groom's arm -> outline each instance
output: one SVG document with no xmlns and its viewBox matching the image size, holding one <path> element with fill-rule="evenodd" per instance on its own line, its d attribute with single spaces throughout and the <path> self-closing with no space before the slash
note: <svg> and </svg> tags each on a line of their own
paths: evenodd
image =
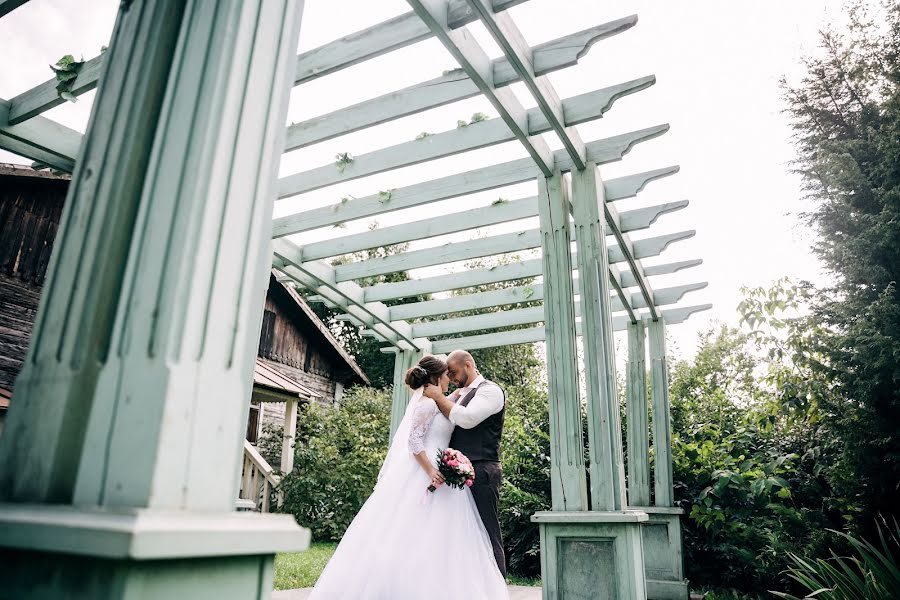
<svg viewBox="0 0 900 600">
<path fill-rule="evenodd" d="M 450 421 L 456 425 L 465 429 L 470 429 L 476 426 L 492 415 L 502 410 L 504 403 L 504 393 L 498 386 L 490 384 L 480 387 L 467 406 L 463 406 L 455 404 L 450 407 L 449 413 L 445 413 Z"/>
<path fill-rule="evenodd" d="M 449 419 L 451 412 L 455 405 L 459 395 L 458 389 L 449 396 L 445 396 L 441 393 L 431 394 L 426 391 L 426 395 L 434 399 L 439 410 Z M 428 391 L 433 388 L 437 390 L 436 386 L 429 386 Z"/>
</svg>

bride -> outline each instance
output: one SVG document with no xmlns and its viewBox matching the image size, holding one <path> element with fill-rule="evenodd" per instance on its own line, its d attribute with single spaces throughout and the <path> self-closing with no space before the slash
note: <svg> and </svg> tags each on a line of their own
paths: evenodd
<svg viewBox="0 0 900 600">
<path fill-rule="evenodd" d="M 423 386 L 434 383 L 446 393 L 449 381 L 445 359 L 426 355 L 407 372 L 405 381 L 414 392 L 388 452 L 373 492 L 350 525 L 312 592 L 309 600 L 499 600 L 508 598 L 507 586 L 497 567 L 489 539 L 470 492 L 441 485 L 443 478 L 437 469 L 437 452 L 447 447 L 454 425 L 438 411 L 435 401 L 423 395 Z M 426 489 L 433 481 L 437 490 L 430 494 Z"/>
</svg>

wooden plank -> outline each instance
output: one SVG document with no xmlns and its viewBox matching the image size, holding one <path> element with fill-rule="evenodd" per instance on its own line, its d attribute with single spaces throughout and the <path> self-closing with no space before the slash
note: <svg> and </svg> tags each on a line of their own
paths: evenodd
<svg viewBox="0 0 900 600">
<path fill-rule="evenodd" d="M 454 241 L 431 248 L 406 252 L 389 256 L 337 265 L 333 269 L 338 282 L 377 276 L 397 272 L 511 252 L 537 248 L 541 245 L 539 229 L 535 229 L 487 237 L 468 241 L 464 244 Z M 658 255 L 672 243 L 690 238 L 695 234 L 694 230 L 680 232 L 647 238 L 633 243 L 633 255 L 639 259 Z M 624 262 L 627 258 L 619 245 L 613 244 L 608 249 L 610 263 Z"/>
<path fill-rule="evenodd" d="M 545 341 L 546 336 L 545 327 L 534 327 L 524 329 L 496 332 L 475 336 L 470 336 L 432 340 L 432 352 L 437 353 L 448 352 L 458 348 L 471 350 Z M 677 324 L 683 322 L 692 314 L 711 309 L 711 304 L 700 305 L 673 309 L 662 312 L 662 317 L 666 319 L 668 324 Z M 630 320 L 623 316 L 617 316 L 613 318 L 613 331 L 625 331 Z M 646 324 L 652 321 L 648 315 L 643 315 L 641 320 Z M 575 324 L 577 333 L 581 336 L 581 322 Z"/>
<path fill-rule="evenodd" d="M 291 473 L 293 469 L 294 457 L 294 443 L 296 435 L 297 423 L 297 411 L 298 401 L 294 399 L 285 402 L 285 418 L 283 434 L 280 471 L 286 475 Z"/>
<path fill-rule="evenodd" d="M 666 507 L 674 506 L 671 435 L 667 354 L 665 336 L 667 320 L 664 316 L 656 321 L 651 321 L 648 326 L 651 379 L 651 397 L 654 459 L 654 505 Z"/>
<path fill-rule="evenodd" d="M 517 261 L 506 265 L 502 265 L 398 282 L 384 283 L 364 288 L 366 301 L 391 300 L 434 293 L 536 277 L 542 274 L 540 258 L 523 261 Z M 649 276 L 668 274 L 703 264 L 702 260 L 696 259 L 663 264 L 646 268 L 645 273 Z M 635 283 L 630 273 L 622 273 L 621 284 L 625 287 L 633 287 Z"/>
<path fill-rule="evenodd" d="M 413 324 L 412 329 L 415 336 L 420 337 L 431 337 L 471 331 L 491 329 L 533 323 L 543 322 L 545 318 L 543 305 L 523 309 L 495 311 L 482 314 Z"/>
<path fill-rule="evenodd" d="M 675 174 L 680 170 L 680 166 L 672 166 L 664 168 L 658 169 L 604 181 L 605 199 L 609 202 L 634 197 L 650 182 Z"/>
<path fill-rule="evenodd" d="M 525 158 L 444 177 L 392 190 L 388 199 L 381 193 L 340 202 L 333 205 L 289 215 L 274 220 L 273 237 L 280 237 L 403 209 L 424 205 L 469 194 L 532 180 L 537 172 L 530 158 Z"/>
<path fill-rule="evenodd" d="M 409 12 L 344 37 L 298 55 L 293 85 L 304 83 L 431 37 L 432 33 L 413 12 Z M 57 80 L 53 78 L 13 98 L 10 122 L 14 124 L 21 123 L 64 102 L 58 95 L 56 88 Z M 85 62 L 73 83 L 72 92 L 76 97 L 94 89 L 100 76 L 105 55 L 101 54 Z M 453 12 L 450 22 L 450 27 L 459 27 L 474 20 L 476 16 L 469 14 L 464 0 L 452 0 Z M 504 10 L 526 0 L 496 0 L 493 4 L 495 10 Z M 27 0 L 4 0 L 0 7 L 0 17 L 8 5 L 10 11 Z"/>
<path fill-rule="evenodd" d="M 340 169 L 332 163 L 284 177 L 282 181 L 282 196 L 306 192 L 326 186 L 424 162 L 514 140 L 516 136 L 503 120 L 490 119 L 462 127 L 397 144 L 355 157 L 352 163 L 345 165 Z M 572 99 L 576 103 L 566 112 L 580 123 L 600 118 L 609 107 L 612 99 L 623 96 L 621 85 L 581 95 Z M 532 136 L 551 131 L 551 126 L 537 107 L 525 112 L 527 132 Z M 635 80 L 634 87 L 641 87 L 641 80 Z M 562 102 L 563 108 L 569 103 L 568 99 Z"/>
<path fill-rule="evenodd" d="M 522 303 L 543 301 L 544 287 L 541 282 L 528 285 L 524 285 L 413 303 L 395 305 L 391 307 L 391 320 L 411 319 L 479 310 Z M 657 307 L 676 303 L 687 293 L 705 288 L 708 284 L 704 282 L 662 288 L 655 291 Z M 635 308 L 646 308 L 642 295 L 637 292 L 632 294 L 629 305 Z M 624 310 L 624 306 L 620 298 L 614 295 L 610 297 L 611 310 L 616 311 Z M 574 294 L 580 294 L 580 279 L 573 279 Z"/>
<path fill-rule="evenodd" d="M 17 8 L 23 5 L 30 0 L 0 0 L 0 18 L 8 14 Z"/>
<path fill-rule="evenodd" d="M 284 177 L 279 180 L 279 198 L 284 198 L 386 171 L 416 164 L 434 158 L 421 153 L 428 146 L 419 146 L 431 138 L 425 138 L 374 151 L 358 157 L 341 171 L 333 163 Z M 669 128 L 667 123 L 591 142 L 586 145 L 587 158 L 598 165 L 620 160 L 637 143 L 647 141 L 665 133 Z M 446 152 L 452 153 L 461 152 L 466 143 L 473 144 L 473 148 L 484 141 L 478 132 L 489 130 L 471 125 L 452 132 L 447 132 L 434 148 L 431 154 Z M 562 171 L 569 171 L 574 166 L 564 149 L 553 153 L 554 160 Z M 498 125 L 489 120 L 476 125 L 490 125 L 493 132 Z M 461 132 L 463 135 L 449 136 L 448 134 Z M 464 133 L 470 129 L 476 130 L 471 134 Z"/>
<path fill-rule="evenodd" d="M 548 356 L 554 357 L 548 364 L 548 390 L 551 447 L 551 502 L 553 510 L 583 511 L 588 509 L 586 477 L 584 465 L 584 444 L 581 421 L 581 403 L 579 395 L 579 368 L 577 359 L 575 305 L 572 277 L 571 236 L 567 192 L 568 184 L 558 170 L 551 178 L 538 178 L 543 268 L 545 290 L 544 315 Z"/>
<path fill-rule="evenodd" d="M 414 349 L 419 347 L 411 332 L 409 324 L 404 321 L 391 321 L 388 307 L 381 302 L 365 302 L 363 289 L 352 282 L 337 282 L 333 266 L 317 261 L 302 261 L 300 249 L 286 239 L 274 241 L 275 266 L 306 287 L 329 299 L 352 315 L 373 328 L 386 340 L 402 348 Z"/>
<path fill-rule="evenodd" d="M 12 125 L 22 123 L 54 107 L 66 103 L 64 99 L 60 98 L 56 87 L 59 83 L 55 77 L 37 86 L 26 91 L 11 99 L 11 105 L 9 121 Z M 73 95 L 78 96 L 95 89 L 100 76 L 105 56 L 102 54 L 84 62 L 72 83 L 70 91 Z"/>
<path fill-rule="evenodd" d="M 536 100 L 539 110 L 563 144 L 576 169 L 581 171 L 585 166 L 586 156 L 584 144 L 576 130 L 565 123 L 562 103 L 552 85 L 546 77 L 535 76 L 533 62 L 533 51 L 511 17 L 505 13 L 495 14 L 490 5 L 482 0 L 467 0 L 472 10 L 478 14 L 479 19 L 494 39 L 525 86 Z"/>
<path fill-rule="evenodd" d="M 412 11 L 348 35 L 317 48 L 298 55 L 295 79 L 295 86 L 429 38 L 433 35 L 431 31 Z M 448 14 L 448 23 L 451 28 L 458 28 L 477 19 L 469 10 L 464 0 L 450 0 Z M 521 3 L 526 0 L 492 0 L 493 10 L 502 11 Z"/>
<path fill-rule="evenodd" d="M 695 230 L 688 230 L 675 233 L 652 237 L 632 242 L 632 253 L 635 258 L 645 258 L 661 254 L 670 244 L 690 238 L 696 234 Z M 608 246 L 609 250 L 609 261 L 614 263 L 623 262 L 627 259 L 619 244 L 614 245 Z M 652 302 L 648 301 L 648 306 Z"/>
<path fill-rule="evenodd" d="M 541 171 L 548 177 L 553 173 L 554 159 L 553 154 L 543 138 L 529 136 L 526 110 L 510 88 L 495 86 L 493 64 L 478 42 L 465 28 L 454 30 L 450 28 L 447 21 L 448 5 L 447 0 L 407 0 L 412 8 L 427 25 L 468 75 L 484 97 L 489 101 L 516 138 L 523 146 Z"/>
<path fill-rule="evenodd" d="M 455 69 L 435 78 L 289 126 L 286 145 L 287 150 L 299 148 L 430 109 L 478 95 L 480 91 L 462 69 Z M 613 22 L 569 35 L 535 47 L 534 52 L 547 73 L 573 65 L 587 52 L 593 42 L 606 36 Z M 518 76 L 508 63 L 506 57 L 493 60 L 494 86 L 500 87 L 518 81 Z M 632 91 L 638 91 L 650 84 L 636 84 Z M 609 101 L 609 105 L 619 96 L 615 96 Z"/>
<path fill-rule="evenodd" d="M 30 153 L 25 156 L 45 156 L 50 155 L 52 161 L 61 166 L 73 166 L 80 149 L 82 134 L 47 118 L 41 117 L 35 118 L 25 123 L 14 125 L 9 124 L 8 116 L 11 109 L 11 102 L 0 99 L 0 146 L 14 152 L 24 150 Z"/>
<path fill-rule="evenodd" d="M 541 259 L 534 259 L 523 261 L 516 261 L 509 264 L 468 270 L 460 272 L 398 282 L 377 284 L 364 288 L 367 301 L 391 300 L 482 285 L 535 277 L 541 275 Z"/>
<path fill-rule="evenodd" d="M 491 205 L 400 225 L 373 230 L 358 234 L 340 237 L 302 246 L 302 255 L 304 260 L 312 260 L 352 253 L 357 251 L 444 235 L 515 220 L 536 216 L 537 212 L 537 197 L 531 197 Z"/>
<path fill-rule="evenodd" d="M 536 248 L 540 245 L 540 235 L 538 230 L 527 230 L 513 233 L 494 236 L 468 241 L 464 244 L 457 242 L 448 242 L 436 247 L 339 265 L 335 265 L 335 274 L 338 281 L 347 281 L 413 269 L 478 258 L 504 253 Z"/>
<path fill-rule="evenodd" d="M 581 289 L 579 305 L 582 326 L 583 356 L 591 493 L 591 510 L 616 511 L 625 509 L 625 484 L 620 432 L 613 332 L 609 276 L 613 252 L 605 251 L 608 224 L 603 211 L 605 204 L 602 185 L 597 168 L 593 163 L 588 163 L 585 169 L 573 172 L 573 219 L 577 234 L 577 264 Z M 623 288 L 617 292 L 623 305 L 632 309 Z M 634 312 L 629 309 L 629 318 L 636 318 Z M 619 250 L 623 257 L 627 256 L 620 246 Z"/>
<path fill-rule="evenodd" d="M 646 361 L 645 326 L 643 321 L 627 324 L 628 338 L 628 359 L 626 365 L 626 409 L 627 413 L 626 426 L 628 465 L 628 505 L 633 506 L 646 506 L 650 505 L 649 468 L 649 438 L 648 405 L 646 378 Z"/>
<path fill-rule="evenodd" d="M 665 214 L 683 209 L 689 205 L 689 200 L 678 201 L 661 204 L 619 213 L 619 221 L 621 233 L 625 233 L 648 228 L 657 221 L 659 217 Z"/>
</svg>

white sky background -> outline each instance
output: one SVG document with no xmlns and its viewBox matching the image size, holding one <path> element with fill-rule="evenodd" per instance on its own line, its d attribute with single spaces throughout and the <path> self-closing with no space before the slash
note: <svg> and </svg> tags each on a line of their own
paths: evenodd
<svg viewBox="0 0 900 600">
<path fill-rule="evenodd" d="M 657 75 L 657 85 L 617 101 L 603 119 L 577 126 L 585 142 L 666 122 L 672 129 L 662 137 L 637 145 L 622 161 L 600 167 L 604 179 L 676 164 L 682 166 L 679 174 L 651 183 L 637 198 L 618 202 L 619 211 L 688 198 L 690 207 L 661 217 L 649 231 L 632 233 L 633 239 L 690 229 L 698 231 L 696 237 L 672 245 L 659 257 L 642 261 L 646 265 L 702 257 L 702 266 L 651 280 L 655 288 L 707 280 L 709 288 L 686 295 L 679 305 L 713 303 L 713 310 L 692 316 L 685 324 L 671 327 L 672 351 L 685 358 L 694 354 L 697 334 L 713 320 L 735 323 L 741 285 L 766 285 L 784 275 L 821 282 L 825 279 L 809 249 L 813 237 L 796 216 L 808 207 L 800 200 L 799 179 L 788 171 L 793 149 L 777 81 L 783 75 L 794 81 L 803 74 L 800 57 L 816 50 L 818 30 L 828 21 L 841 22 L 840 1 L 604 0 L 531 0 L 510 11 L 531 46 L 636 12 L 640 19 L 633 29 L 595 44 L 578 65 L 548 76 L 562 99 L 650 74 Z M 52 77 L 49 65 L 65 54 L 92 59 L 108 41 L 118 4 L 116 0 L 33 0 L 0 20 L 0 42 L 5 67 L 0 72 L 0 97 L 8 99 Z M 435 77 L 457 65 L 437 40 L 431 39 L 293 89 L 288 121 L 296 122 Z M 413 139 L 422 130 L 439 134 L 479 111 L 496 118 L 496 113 L 483 98 L 470 99 L 284 155 L 282 176 L 332 162 L 337 151 L 356 155 Z M 276 216 L 334 203 L 348 195 L 360 196 L 526 156 L 516 141 L 327 188 L 276 203 Z M 301 52 L 410 10 L 404 0 L 307 0 L 299 48 Z M 382 226 L 488 205 L 498 197 L 513 199 L 535 195 L 533 182 L 379 217 Z M 43 114 L 81 132 L 85 129 L 94 92 Z M 298 244 L 365 230 L 368 222 L 355 222 L 346 227 L 296 236 Z M 480 235 L 536 228 L 534 219 L 481 230 Z M 480 24 L 469 26 L 492 58 L 501 54 Z M 521 85 L 512 87 L 526 108 L 536 105 Z M 443 237 L 412 244 L 415 249 L 447 242 Z M 0 162 L 30 162 L 0 150 Z M 545 135 L 552 148 L 561 147 L 556 138 Z M 457 234 L 450 239 L 465 241 L 469 234 Z M 434 274 L 433 268 L 412 275 Z"/>
</svg>

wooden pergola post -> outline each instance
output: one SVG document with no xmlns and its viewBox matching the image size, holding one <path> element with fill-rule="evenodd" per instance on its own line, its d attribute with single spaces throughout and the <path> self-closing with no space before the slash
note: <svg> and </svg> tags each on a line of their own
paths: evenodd
<svg viewBox="0 0 900 600">
<path fill-rule="evenodd" d="M 664 316 L 647 323 L 649 342 L 652 426 L 654 457 L 654 498 L 651 506 L 649 496 L 649 478 L 645 463 L 636 464 L 639 477 L 635 482 L 635 490 L 641 490 L 630 498 L 630 504 L 648 513 L 649 521 L 643 526 L 644 554 L 649 598 L 661 600 L 686 600 L 690 597 L 688 582 L 684 578 L 682 534 L 680 518 L 684 511 L 674 505 L 671 446 L 668 368 L 665 338 L 666 325 Z M 638 398 L 637 388 L 646 385 L 646 369 L 642 363 L 639 373 L 637 368 L 629 371 L 629 384 L 634 381 L 634 399 L 629 393 L 629 434 L 637 440 L 634 445 L 635 458 L 631 456 L 632 443 L 629 438 L 629 459 L 638 461 L 649 452 L 646 392 Z M 643 331 L 639 342 L 636 332 L 633 346 L 629 337 L 630 358 L 632 346 L 635 363 L 638 355 L 637 345 L 641 345 L 640 355 L 643 360 Z M 643 418 L 643 423 L 631 430 L 632 414 L 635 422 Z M 640 403 L 640 408 L 631 409 Z"/>
<path fill-rule="evenodd" d="M 644 321 L 639 321 L 628 324 L 628 358 L 626 370 L 626 417 L 628 460 L 628 503 L 632 506 L 646 506 L 650 505 L 649 464 L 649 431 L 646 374 L 646 350 Z"/>
<path fill-rule="evenodd" d="M 538 177 L 538 197 L 544 268 L 546 343 L 549 360 L 548 371 L 549 411 L 551 444 L 551 483 L 552 505 L 554 511 L 585 511 L 588 507 L 584 459 L 584 449 L 577 362 L 574 293 L 572 280 L 571 231 L 568 215 L 568 192 L 566 178 L 557 171 L 551 178 Z"/>
<path fill-rule="evenodd" d="M 609 264 L 607 256 L 603 190 L 594 164 L 589 162 L 584 170 L 573 172 L 572 208 L 576 232 L 582 331 L 584 350 L 591 479 L 591 506 L 561 509 L 554 501 L 553 511 L 536 513 L 531 519 L 540 525 L 542 572 L 545 600 L 585 597 L 628 599 L 646 598 L 641 526 L 648 518 L 645 512 L 627 510 L 625 504 L 625 486 L 615 378 L 615 363 L 609 292 Z M 548 311 L 548 375 L 561 371 L 577 383 L 578 364 L 560 360 L 551 347 L 549 330 L 558 316 Z M 555 248 L 544 248 L 544 253 L 565 253 L 571 262 L 570 243 L 564 243 Z M 551 434 L 555 407 L 554 390 L 550 387 Z M 559 208 L 568 227 L 569 205 L 565 201 Z M 564 325 L 572 329 L 574 346 L 575 316 L 573 311 Z M 580 406 L 576 405 L 579 418 L 577 439 L 581 439 Z M 571 267 L 563 274 L 571 289 Z M 568 300 L 574 309 L 574 297 Z"/>
<path fill-rule="evenodd" d="M 136 0 L 121 4 L 88 128 L 81 146 L 28 356 L 0 445 L 0 540 L 6 573 L 4 592 L 15 598 L 161 599 L 165 598 L 268 599 L 271 594 L 274 552 L 306 548 L 309 536 L 287 515 L 247 515 L 234 512 L 253 368 L 269 271 L 272 208 L 302 6 L 299 0 L 242 1 Z"/>
<path fill-rule="evenodd" d="M 416 340 L 420 345 L 420 349 L 397 349 L 395 353 L 395 361 L 392 394 L 392 404 L 390 434 L 390 440 L 393 440 L 394 435 L 404 415 L 411 397 L 411 391 L 405 383 L 405 375 L 408 369 L 415 365 L 422 357 L 431 352 L 431 344 L 426 340 Z"/>
</svg>

